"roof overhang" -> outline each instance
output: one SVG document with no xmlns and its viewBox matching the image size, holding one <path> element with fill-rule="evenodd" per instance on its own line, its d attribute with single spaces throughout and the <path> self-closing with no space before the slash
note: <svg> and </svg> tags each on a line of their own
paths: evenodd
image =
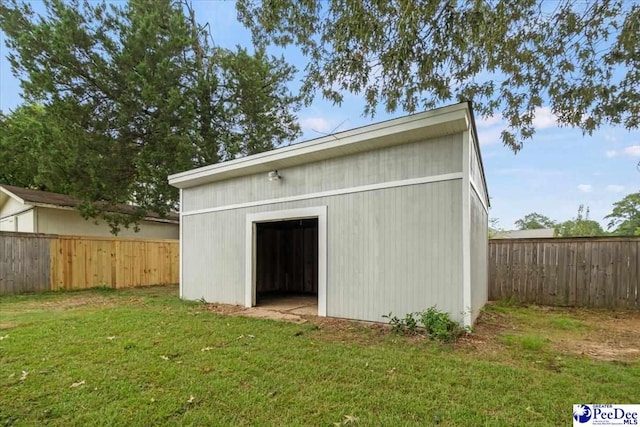
<svg viewBox="0 0 640 427">
<path fill-rule="evenodd" d="M 186 188 L 232 178 L 286 168 L 391 146 L 415 142 L 466 131 L 472 127 L 472 115 L 469 104 L 465 102 L 366 126 L 262 153 L 178 173 L 169 176 L 169 184 L 178 188 Z"/>
<path fill-rule="evenodd" d="M 7 197 L 15 199 L 17 201 L 22 204 L 25 204 L 25 200 L 24 200 L 10 191 L 6 189 L 0 185 L 0 201 L 6 201 Z"/>
</svg>

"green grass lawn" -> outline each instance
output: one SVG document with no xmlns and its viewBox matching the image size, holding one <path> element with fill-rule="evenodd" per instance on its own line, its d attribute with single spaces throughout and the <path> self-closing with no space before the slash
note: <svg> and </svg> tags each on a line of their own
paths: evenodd
<svg viewBox="0 0 640 427">
<path fill-rule="evenodd" d="M 0 425 L 308 425 L 319 426 L 344 425 L 570 425 L 573 403 L 640 403 L 640 355 L 629 349 L 602 361 L 589 339 L 638 339 L 637 331 L 617 328 L 613 335 L 608 332 L 606 320 L 617 319 L 632 329 L 640 323 L 639 313 L 551 310 L 497 303 L 488 307 L 473 335 L 452 346 L 417 338 L 396 336 L 384 328 L 345 321 L 321 321 L 297 324 L 217 314 L 202 304 L 178 300 L 175 286 L 118 291 L 98 290 L 0 298 Z"/>
</svg>

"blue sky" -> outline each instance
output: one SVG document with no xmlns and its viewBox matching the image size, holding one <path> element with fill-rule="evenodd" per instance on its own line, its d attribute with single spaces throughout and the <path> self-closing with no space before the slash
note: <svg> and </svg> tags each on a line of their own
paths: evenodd
<svg viewBox="0 0 640 427">
<path fill-rule="evenodd" d="M 583 136 L 579 129 L 558 127 L 549 109 L 544 106 L 537 116 L 535 123 L 537 131 L 533 139 L 526 142 L 524 147 L 517 155 L 501 144 L 499 136 L 505 125 L 499 117 L 486 119 L 476 117 L 487 183 L 492 205 L 489 217 L 498 219 L 501 227 L 507 229 L 514 228 L 513 222 L 534 211 L 562 221 L 575 217 L 580 203 L 589 206 L 591 218 L 606 225 L 605 215 L 611 212 L 612 204 L 628 194 L 640 190 L 640 171 L 635 167 L 640 160 L 640 130 L 628 131 L 621 128 L 603 127 L 591 136 Z M 373 119 L 363 116 L 364 104 L 362 95 L 346 94 L 342 106 L 336 106 L 318 97 L 312 105 L 297 113 L 304 133 L 302 140 L 311 139 L 335 130 L 344 130 L 407 114 L 401 110 L 391 115 L 380 111 Z M 193 0 L 197 18 L 201 23 L 209 22 L 216 44 L 223 47 L 250 46 L 250 34 L 236 21 L 235 4 L 231 1 Z M 21 103 L 19 81 L 12 76 L 6 57 L 7 50 L 4 44 L 4 34 L 0 33 L 0 110 L 7 112 Z M 304 68 L 305 59 L 295 47 L 285 50 L 272 48 L 272 54 L 281 54 L 300 70 Z M 41 2 L 34 2 L 35 10 L 41 9 Z"/>
</svg>

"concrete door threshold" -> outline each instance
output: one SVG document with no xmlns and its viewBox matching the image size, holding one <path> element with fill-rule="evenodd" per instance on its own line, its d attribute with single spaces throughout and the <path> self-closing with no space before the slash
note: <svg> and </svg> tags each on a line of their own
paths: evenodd
<svg viewBox="0 0 640 427">
<path fill-rule="evenodd" d="M 255 307 L 246 308 L 236 314 L 251 317 L 290 321 L 300 323 L 307 322 L 302 316 L 317 316 L 318 299 L 314 296 L 285 296 L 287 297 L 262 298 Z"/>
</svg>

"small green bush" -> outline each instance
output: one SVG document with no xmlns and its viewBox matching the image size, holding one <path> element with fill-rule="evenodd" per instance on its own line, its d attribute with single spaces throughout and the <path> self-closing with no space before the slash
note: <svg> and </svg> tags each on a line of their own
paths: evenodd
<svg viewBox="0 0 640 427">
<path fill-rule="evenodd" d="M 418 314 L 418 315 L 427 335 L 440 341 L 447 342 L 454 341 L 465 333 L 466 329 L 461 327 L 458 323 L 454 321 L 450 318 L 448 313 L 437 310 L 435 306 L 433 306 Z"/>
<path fill-rule="evenodd" d="M 387 314 L 389 315 L 384 315 L 381 317 L 389 319 L 389 323 L 391 327 L 393 332 L 405 335 L 414 335 L 418 333 L 419 326 L 417 321 L 413 313 L 409 313 L 402 319 L 392 315 L 392 313 Z"/>
<path fill-rule="evenodd" d="M 468 330 L 462 327 L 456 322 L 451 319 L 448 313 L 440 311 L 434 306 L 433 306 L 421 312 L 409 313 L 403 318 L 399 318 L 391 313 L 381 316 L 388 319 L 393 332 L 405 335 L 413 335 L 421 333 L 430 338 L 443 342 L 451 342 L 456 340 L 467 332 Z"/>
</svg>

